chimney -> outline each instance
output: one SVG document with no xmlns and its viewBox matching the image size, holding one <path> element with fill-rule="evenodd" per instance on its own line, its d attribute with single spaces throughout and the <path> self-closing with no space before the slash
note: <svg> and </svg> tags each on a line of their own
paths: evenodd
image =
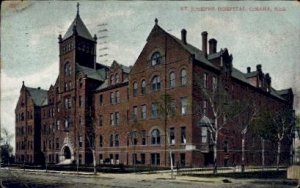
<svg viewBox="0 0 300 188">
<path fill-rule="evenodd" d="M 259 63 L 256 67 L 258 72 L 261 72 L 262 70 L 262 65 L 260 64 Z"/>
<path fill-rule="evenodd" d="M 181 39 L 184 44 L 187 44 L 186 35 L 187 35 L 187 31 L 184 29 L 182 29 L 181 32 Z"/>
<path fill-rule="evenodd" d="M 271 90 L 271 78 L 268 72 L 265 76 L 266 81 L 267 85 L 267 91 L 270 92 Z"/>
<path fill-rule="evenodd" d="M 201 36 L 202 34 L 202 50 L 204 53 L 206 58 L 207 56 L 207 38 L 208 34 L 205 30 L 204 32 L 202 32 Z"/>
<path fill-rule="evenodd" d="M 247 67 L 247 73 L 250 73 L 251 71 L 251 67 Z"/>
<path fill-rule="evenodd" d="M 217 49 L 217 40 L 213 38 L 209 40 L 209 54 L 211 54 L 216 53 Z"/>
</svg>

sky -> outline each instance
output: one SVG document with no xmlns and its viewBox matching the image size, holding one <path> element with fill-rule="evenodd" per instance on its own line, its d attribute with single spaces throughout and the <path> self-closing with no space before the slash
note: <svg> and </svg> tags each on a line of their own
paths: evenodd
<svg viewBox="0 0 300 188">
<path fill-rule="evenodd" d="M 276 89 L 292 88 L 295 95 L 295 104 L 296 112 L 300 114 L 300 82 L 300 58 L 300 3 L 296 1 L 256 1 L 246 2 L 236 1 L 232 2 L 226 1 L 203 2 L 197 1 L 135 1 L 131 2 L 119 1 L 80 1 L 80 16 L 92 35 L 96 34 L 98 38 L 97 62 L 110 65 L 113 60 L 125 65 L 133 65 L 138 57 L 157 18 L 160 26 L 168 32 L 180 38 L 180 32 L 184 27 L 187 31 L 187 42 L 201 49 L 201 31 L 208 31 L 208 37 L 217 39 L 218 43 L 217 50 L 227 48 L 233 56 L 233 66 L 244 72 L 249 65 L 254 70 L 257 64 L 262 64 L 262 68 L 265 73 L 269 73 L 272 78 L 272 86 Z M 6 128 L 14 135 L 15 119 L 14 111 L 19 95 L 23 80 L 26 86 L 47 89 L 54 84 L 58 74 L 58 34 L 64 35 L 76 15 L 76 7 L 77 1 L 3 1 L 1 15 L 1 126 Z M 109 54 L 103 57 L 99 56 Z"/>
</svg>

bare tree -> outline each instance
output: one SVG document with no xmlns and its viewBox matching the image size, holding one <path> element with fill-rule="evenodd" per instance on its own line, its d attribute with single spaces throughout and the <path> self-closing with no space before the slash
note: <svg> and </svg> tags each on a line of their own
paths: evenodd
<svg viewBox="0 0 300 188">
<path fill-rule="evenodd" d="M 272 122 L 274 126 L 274 130 L 275 136 L 277 143 L 277 155 L 276 160 L 277 170 L 279 170 L 280 159 L 281 151 L 281 146 L 282 142 L 285 137 L 291 137 L 292 132 L 291 132 L 293 129 L 293 113 L 291 109 L 282 108 L 281 110 L 275 112 L 272 116 Z"/>
<path fill-rule="evenodd" d="M 202 95 L 201 97 L 203 101 L 198 101 L 194 100 L 192 103 L 194 110 L 195 108 L 195 113 L 202 116 L 202 120 L 205 119 L 209 119 L 205 123 L 209 131 L 211 140 L 213 147 L 214 174 L 218 173 L 217 172 L 217 148 L 219 135 L 220 131 L 226 127 L 230 121 L 234 120 L 240 115 L 241 109 L 237 105 L 237 101 L 234 101 L 229 95 L 228 90 L 221 80 L 219 80 L 215 76 L 215 80 L 211 88 L 208 88 L 207 80 L 205 79 L 199 78 L 199 76 L 195 75 L 195 86 L 199 91 Z M 207 112 L 201 111 L 199 107 L 200 103 L 204 101 L 210 106 L 212 118 L 206 117 L 210 114 Z"/>
<path fill-rule="evenodd" d="M 241 126 L 241 131 L 242 139 L 241 143 L 242 149 L 242 158 L 241 171 L 244 172 L 245 168 L 245 145 L 246 135 L 248 131 L 250 126 L 258 113 L 258 109 L 259 110 L 255 102 L 251 100 L 244 100 L 239 103 L 240 109 L 240 115 L 238 118 L 238 122 Z"/>
<path fill-rule="evenodd" d="M 158 104 L 158 111 L 159 113 L 163 118 L 165 122 L 165 127 L 167 127 L 168 118 L 171 117 L 175 117 L 176 111 L 175 101 L 173 97 L 168 94 L 162 94 L 157 102 Z M 173 180 L 174 176 L 174 166 L 173 162 L 171 144 L 171 140 L 169 140 L 169 136 L 167 132 L 169 131 L 165 130 L 165 137 L 166 137 L 165 141 L 167 141 L 168 145 L 169 154 L 170 158 L 171 173 L 171 177 Z"/>
</svg>

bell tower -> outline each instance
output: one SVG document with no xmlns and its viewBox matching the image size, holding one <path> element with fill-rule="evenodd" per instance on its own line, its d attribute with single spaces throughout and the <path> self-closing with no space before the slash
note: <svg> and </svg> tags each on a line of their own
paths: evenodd
<svg viewBox="0 0 300 188">
<path fill-rule="evenodd" d="M 60 65 L 59 71 L 60 75 L 64 74 L 68 75 L 73 73 L 76 67 L 76 64 L 94 69 L 96 66 L 96 51 L 97 39 L 96 35 L 92 36 L 80 17 L 79 10 L 79 3 L 77 3 L 77 12 L 76 16 L 74 20 L 63 37 L 60 34 L 58 38 L 59 42 L 59 47 Z"/>
</svg>

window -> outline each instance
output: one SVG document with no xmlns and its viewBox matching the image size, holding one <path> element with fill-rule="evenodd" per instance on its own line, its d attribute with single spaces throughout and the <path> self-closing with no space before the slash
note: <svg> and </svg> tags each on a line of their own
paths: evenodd
<svg viewBox="0 0 300 188">
<path fill-rule="evenodd" d="M 119 75 L 120 74 L 116 74 L 115 78 L 115 82 L 118 83 L 120 82 Z"/>
<path fill-rule="evenodd" d="M 217 78 L 214 76 L 213 75 L 212 82 L 212 88 L 214 92 L 216 91 L 217 87 Z"/>
<path fill-rule="evenodd" d="M 99 115 L 99 125 L 100 127 L 103 126 L 103 116 L 101 115 Z"/>
<path fill-rule="evenodd" d="M 65 119 L 65 129 L 68 129 L 69 127 L 69 120 L 67 119 Z"/>
<path fill-rule="evenodd" d="M 180 153 L 180 163 L 181 167 L 185 167 L 185 153 Z"/>
<path fill-rule="evenodd" d="M 228 150 L 228 141 L 224 141 L 224 152 L 226 152 L 227 154 Z"/>
<path fill-rule="evenodd" d="M 111 85 L 114 85 L 115 83 L 115 79 L 113 75 L 111 75 L 110 79 Z"/>
<path fill-rule="evenodd" d="M 116 103 L 120 103 L 120 92 L 118 91 L 117 90 L 115 94 L 116 98 Z"/>
<path fill-rule="evenodd" d="M 72 68 L 69 62 L 67 62 L 64 67 L 64 72 L 66 77 L 67 76 L 71 75 L 72 71 Z"/>
<path fill-rule="evenodd" d="M 115 122 L 117 126 L 120 122 L 120 116 L 119 112 L 115 112 Z"/>
<path fill-rule="evenodd" d="M 169 76 L 169 86 L 170 88 L 174 88 L 176 86 L 175 73 L 173 72 L 171 72 Z"/>
<path fill-rule="evenodd" d="M 110 125 L 115 125 L 114 113 L 110 113 Z"/>
<path fill-rule="evenodd" d="M 110 137 L 110 141 L 109 144 L 110 142 L 110 147 L 113 147 L 113 135 L 111 133 Z"/>
<path fill-rule="evenodd" d="M 146 131 L 144 130 L 142 130 L 141 135 L 142 141 L 142 145 L 146 145 Z"/>
<path fill-rule="evenodd" d="M 186 86 L 187 84 L 187 73 L 185 69 L 182 69 L 180 74 L 181 78 L 180 77 L 181 82 L 181 86 Z"/>
<path fill-rule="evenodd" d="M 111 104 L 115 104 L 115 94 L 116 93 L 112 92 L 110 94 L 110 102 Z"/>
<path fill-rule="evenodd" d="M 141 159 L 141 164 L 145 164 L 145 153 L 141 153 L 140 155 Z"/>
<path fill-rule="evenodd" d="M 99 146 L 102 147 L 103 147 L 103 136 L 101 134 L 99 137 Z"/>
<path fill-rule="evenodd" d="M 79 147 L 82 147 L 83 143 L 83 137 L 81 135 L 79 138 Z"/>
<path fill-rule="evenodd" d="M 205 99 L 203 102 L 203 114 L 206 115 L 207 115 L 207 101 Z"/>
<path fill-rule="evenodd" d="M 183 97 L 182 99 L 181 97 L 181 114 L 183 115 L 187 114 L 187 109 L 188 105 L 187 101 L 187 97 Z"/>
<path fill-rule="evenodd" d="M 174 145 L 175 143 L 175 129 L 174 128 L 170 128 L 169 131 L 169 144 Z"/>
<path fill-rule="evenodd" d="M 117 133 L 115 136 L 115 147 L 118 147 L 119 145 L 119 135 Z"/>
<path fill-rule="evenodd" d="M 182 144 L 186 144 L 186 127 L 181 127 L 181 142 Z"/>
<path fill-rule="evenodd" d="M 137 96 L 138 92 L 138 86 L 137 82 L 134 82 L 133 85 L 133 95 L 134 97 Z"/>
<path fill-rule="evenodd" d="M 151 144 L 155 144 L 156 145 L 160 144 L 160 133 L 158 129 L 154 129 L 151 133 Z"/>
<path fill-rule="evenodd" d="M 160 77 L 158 76 L 154 76 L 152 80 L 152 89 L 153 91 L 157 91 L 160 90 Z"/>
<path fill-rule="evenodd" d="M 78 100 L 80 101 L 78 101 L 79 103 L 80 108 L 82 105 L 82 97 L 80 95 Z"/>
<path fill-rule="evenodd" d="M 203 88 L 207 88 L 207 86 L 208 74 L 206 73 L 204 73 L 203 78 Z"/>
<path fill-rule="evenodd" d="M 146 105 L 142 105 L 141 108 L 141 119 L 145 120 L 147 116 L 147 112 Z"/>
<path fill-rule="evenodd" d="M 101 107 L 103 104 L 103 95 L 100 95 L 99 98 L 99 103 Z"/>
<path fill-rule="evenodd" d="M 201 127 L 201 137 L 202 143 L 207 143 L 208 139 L 208 133 L 207 135 L 208 131 L 208 128 L 206 127 Z"/>
<path fill-rule="evenodd" d="M 141 85 L 141 94 L 144 95 L 146 94 L 146 81 L 144 80 L 142 80 Z"/>
<path fill-rule="evenodd" d="M 133 109 L 132 119 L 135 120 L 137 120 L 138 110 L 137 106 L 134 106 Z"/>
<path fill-rule="evenodd" d="M 161 54 L 158 52 L 156 52 L 152 54 L 151 59 L 151 64 L 152 66 L 157 65 L 161 63 L 161 58 L 162 60 Z"/>
<path fill-rule="evenodd" d="M 152 103 L 152 112 L 151 110 L 152 114 L 152 118 L 158 118 L 158 104 L 156 103 Z"/>
<path fill-rule="evenodd" d="M 158 166 L 156 165 L 160 165 L 160 154 L 158 153 L 151 153 L 151 165 Z"/>
</svg>

